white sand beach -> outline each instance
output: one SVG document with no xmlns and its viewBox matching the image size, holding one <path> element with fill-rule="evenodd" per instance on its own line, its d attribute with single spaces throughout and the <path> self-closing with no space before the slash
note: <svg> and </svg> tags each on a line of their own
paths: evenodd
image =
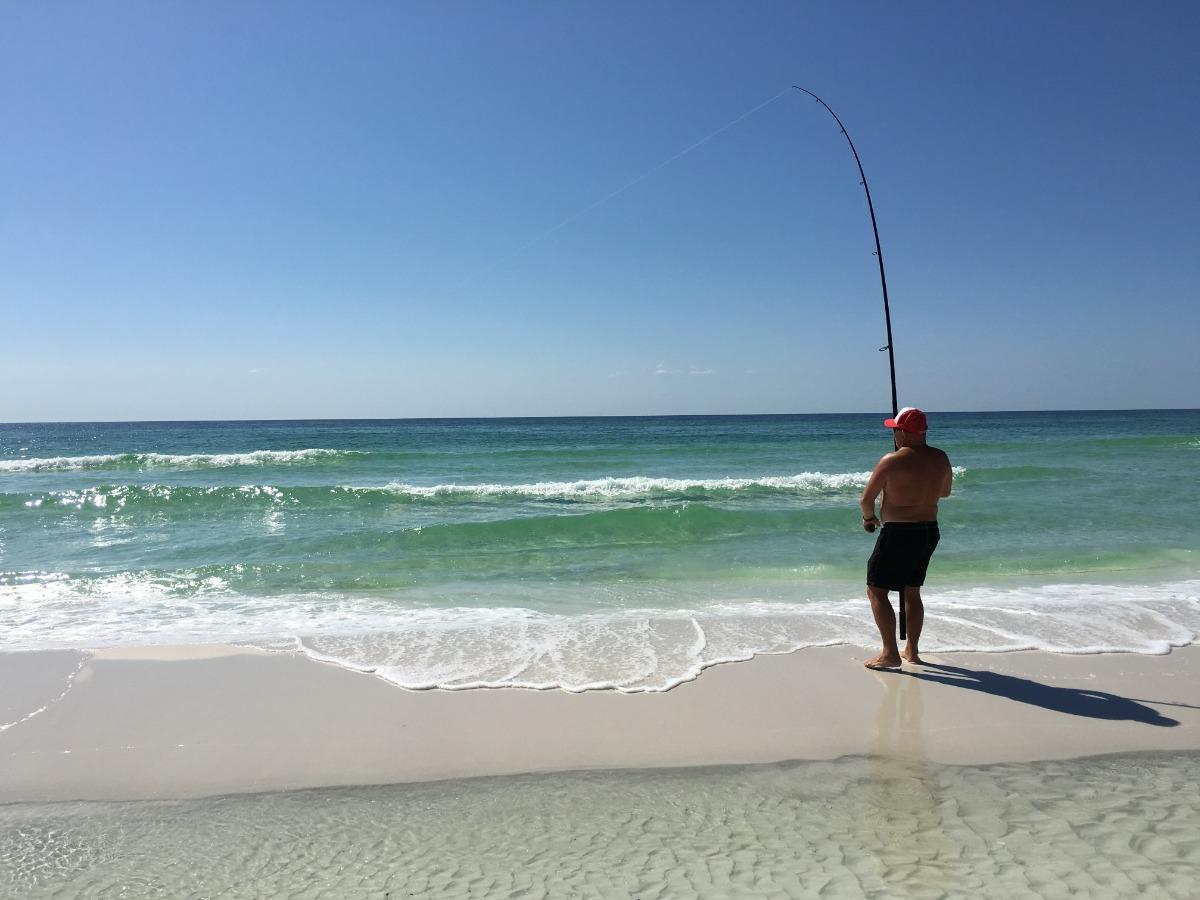
<svg viewBox="0 0 1200 900">
<path fill-rule="evenodd" d="M 169 798 L 572 770 L 686 767 L 869 755 L 932 763 L 971 764 L 1060 759 L 1118 752 L 1200 749 L 1200 648 L 1186 646 L 1167 655 L 1058 655 L 1038 652 L 931 654 L 925 666 L 887 672 L 864 670 L 865 650 L 845 646 L 801 651 L 709 668 L 697 679 L 665 693 L 567 692 L 519 689 L 406 691 L 375 677 L 289 654 L 213 646 L 21 653 L 0 655 L 0 709 L 8 726 L 0 734 L 0 802 Z"/>
</svg>

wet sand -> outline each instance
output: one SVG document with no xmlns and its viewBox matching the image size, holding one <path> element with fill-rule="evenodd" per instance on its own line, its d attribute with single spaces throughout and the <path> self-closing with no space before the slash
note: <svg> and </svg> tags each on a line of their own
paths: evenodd
<svg viewBox="0 0 1200 900">
<path fill-rule="evenodd" d="M 180 798 L 328 786 L 397 783 L 491 775 L 595 769 L 653 768 L 831 759 L 858 754 L 918 762 L 977 764 L 1063 759 L 1104 753 L 1200 749 L 1200 647 L 1184 647 L 1164 656 L 955 653 L 927 657 L 929 665 L 888 672 L 867 672 L 860 663 L 873 654 L 854 647 L 812 649 L 709 668 L 698 679 L 665 693 L 627 694 L 599 691 L 578 694 L 518 689 L 408 692 L 380 680 L 293 654 L 274 654 L 215 645 L 183 648 L 140 648 L 87 654 L 68 651 L 0 654 L 0 742 L 0 802 Z"/>
</svg>

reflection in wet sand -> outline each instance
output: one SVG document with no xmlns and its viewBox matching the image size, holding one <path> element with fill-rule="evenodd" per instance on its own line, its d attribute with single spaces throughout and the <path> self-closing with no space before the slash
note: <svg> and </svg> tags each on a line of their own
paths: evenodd
<svg viewBox="0 0 1200 900">
<path fill-rule="evenodd" d="M 868 765 L 870 788 L 865 794 L 874 808 L 867 813 L 876 823 L 876 843 L 877 876 L 900 896 L 904 894 L 916 870 L 937 865 L 940 860 L 952 858 L 956 851 L 943 829 L 936 775 L 927 762 L 923 687 L 918 680 L 899 672 L 875 672 L 874 676 L 882 692 L 875 713 L 870 745 L 871 753 Z M 944 868 L 949 883 L 942 885 L 948 896 L 955 896 L 964 885 L 954 869 Z"/>
</svg>

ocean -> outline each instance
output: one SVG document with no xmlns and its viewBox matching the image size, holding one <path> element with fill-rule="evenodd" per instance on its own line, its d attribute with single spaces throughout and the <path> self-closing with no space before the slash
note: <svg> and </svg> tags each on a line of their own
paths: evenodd
<svg viewBox="0 0 1200 900">
<path fill-rule="evenodd" d="M 0 424 L 0 651 L 228 641 L 304 653 L 414 688 L 500 686 L 666 690 L 713 664 L 816 645 L 878 645 L 863 587 L 873 537 L 860 528 L 857 498 L 872 466 L 891 443 L 880 414 L 417 420 Z M 954 492 L 941 506 L 942 540 L 930 568 L 923 650 L 1168 651 L 1200 633 L 1200 410 L 1183 411 L 932 413 L 930 442 L 948 451 L 955 466 Z"/>
</svg>

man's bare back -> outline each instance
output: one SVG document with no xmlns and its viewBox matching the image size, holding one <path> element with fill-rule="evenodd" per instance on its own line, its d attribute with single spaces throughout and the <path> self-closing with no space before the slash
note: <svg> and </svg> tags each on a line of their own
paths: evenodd
<svg viewBox="0 0 1200 900">
<path fill-rule="evenodd" d="M 950 494 L 952 478 L 952 469 L 947 455 L 940 449 L 927 445 L 901 447 L 883 457 L 875 468 L 870 481 L 879 480 L 882 493 L 881 518 L 883 522 L 932 522 L 937 520 L 938 500 Z M 875 499 L 870 482 L 864 495 L 870 495 L 872 504 Z"/>
</svg>

